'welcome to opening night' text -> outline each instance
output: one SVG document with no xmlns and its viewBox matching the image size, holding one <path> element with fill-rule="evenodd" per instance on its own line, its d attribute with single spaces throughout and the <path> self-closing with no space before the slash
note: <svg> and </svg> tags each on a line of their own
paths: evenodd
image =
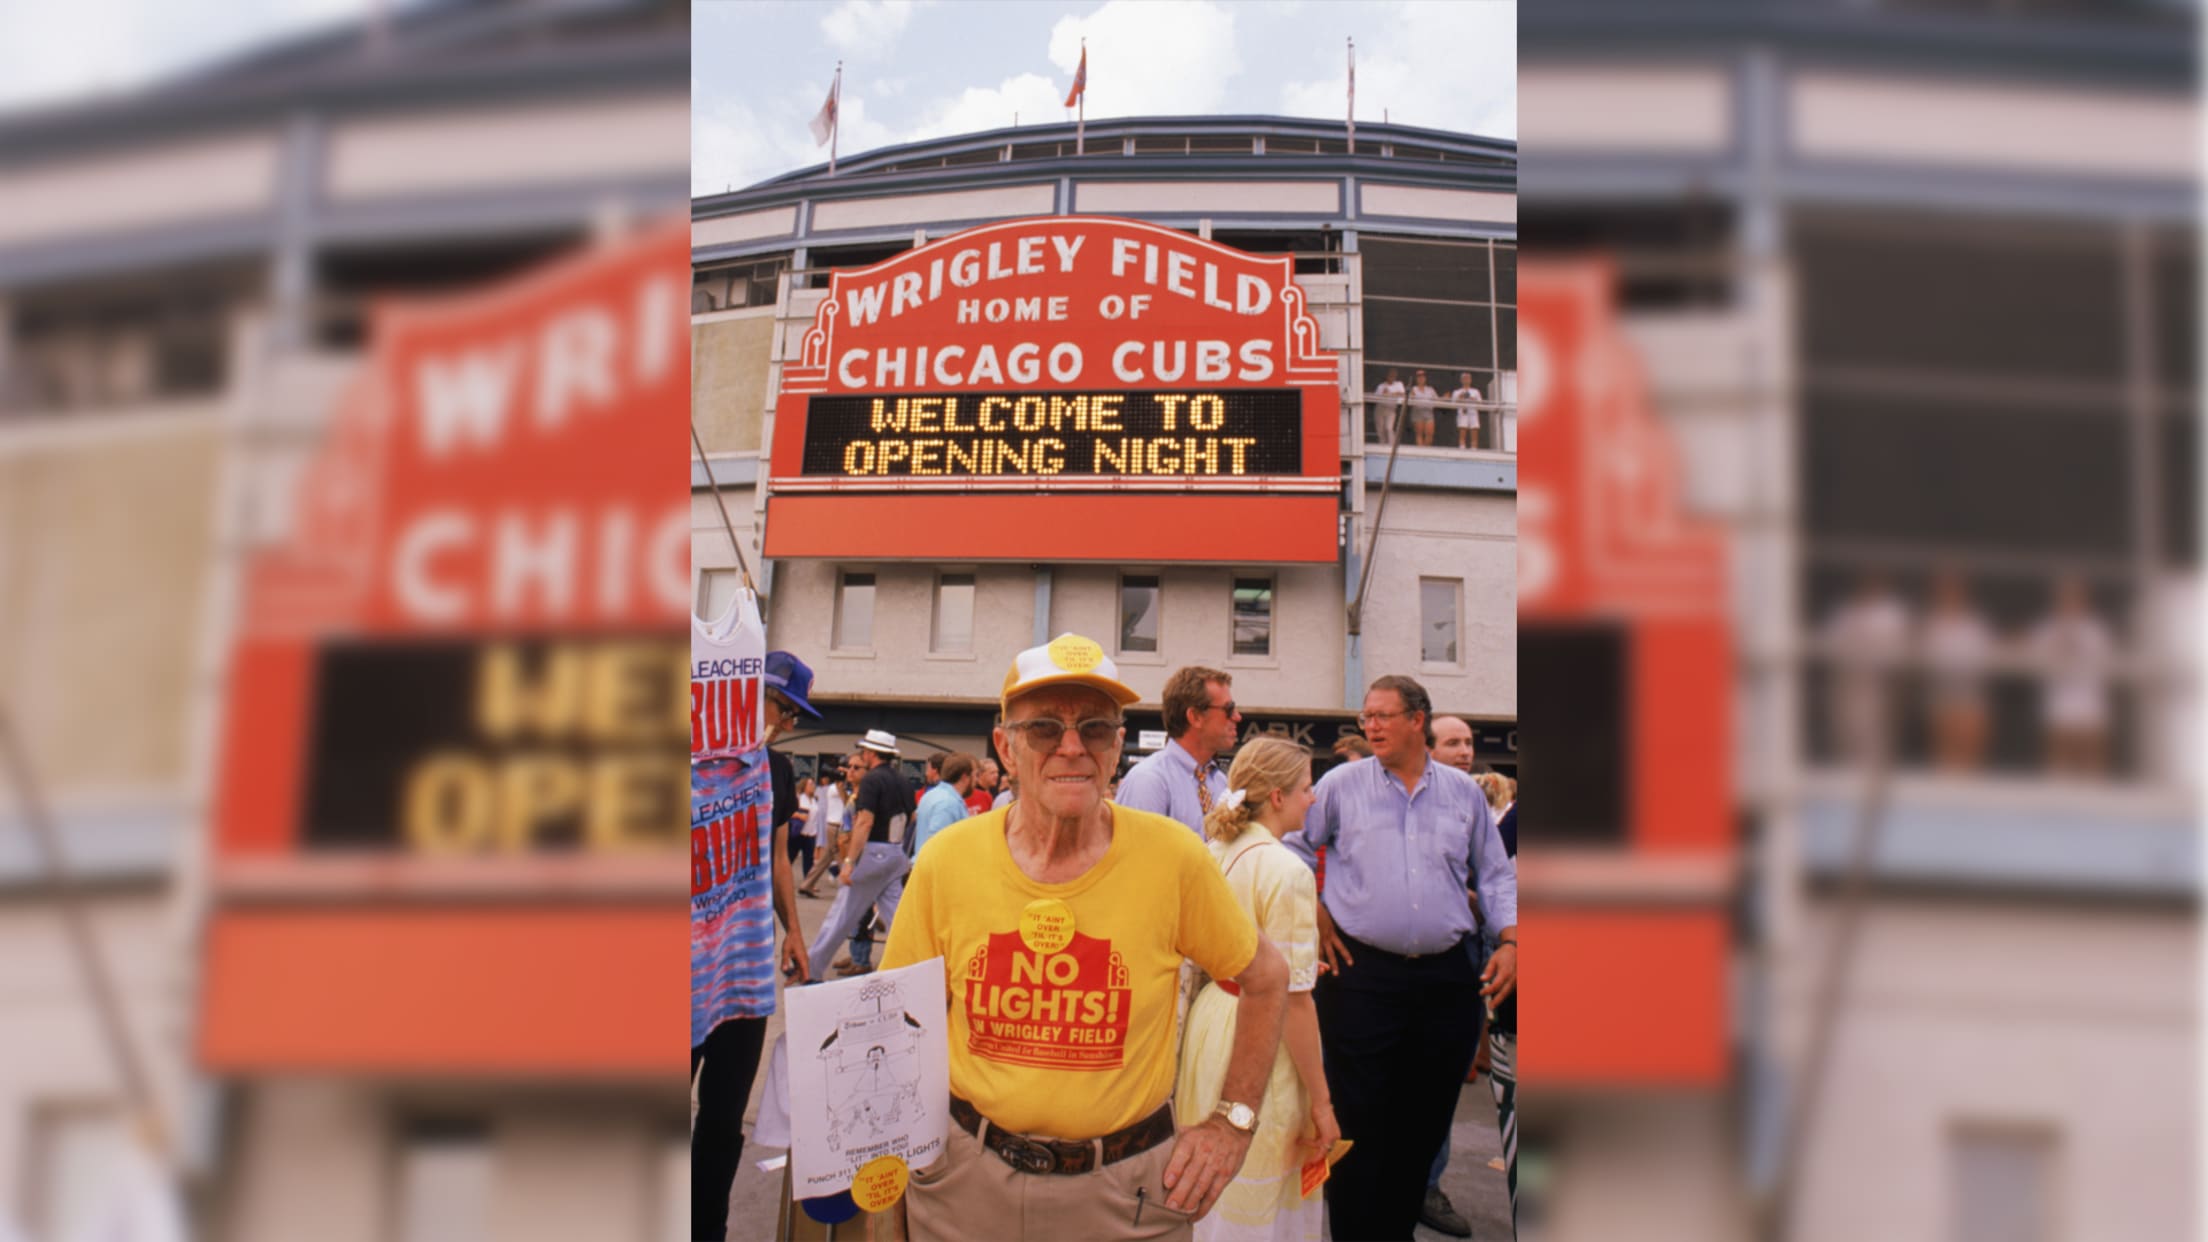
<svg viewBox="0 0 2208 1242">
<path fill-rule="evenodd" d="M 1302 394 L 1296 390 L 1107 391 L 1037 394 L 928 394 L 889 396 L 815 396 L 808 403 L 801 473 L 845 477 L 1220 476 L 1294 475 L 1302 472 Z"/>
</svg>

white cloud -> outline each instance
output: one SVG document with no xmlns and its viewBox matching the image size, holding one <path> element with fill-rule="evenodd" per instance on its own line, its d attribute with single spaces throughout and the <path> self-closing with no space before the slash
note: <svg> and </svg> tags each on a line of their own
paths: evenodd
<svg viewBox="0 0 2208 1242">
<path fill-rule="evenodd" d="M 1058 100 L 1062 102 L 1080 59 L 1084 36 L 1090 56 L 1086 113 L 1101 116 L 1217 113 L 1227 97 L 1226 85 L 1241 69 L 1233 11 L 1212 0 L 1183 0 L 1171 3 L 1148 0 L 1110 0 L 1087 16 L 1061 18 L 1052 29 L 1048 58 L 1063 71 Z"/>
<path fill-rule="evenodd" d="M 914 0 L 843 0 L 821 18 L 821 30 L 831 46 L 853 57 L 870 56 L 893 46 L 911 19 L 915 8 Z"/>
<path fill-rule="evenodd" d="M 1357 120 L 1400 123 L 1509 139 L 1516 138 L 1516 5 L 1485 0 L 1475 3 L 1408 2 L 1360 7 L 1352 34 L 1357 41 Z M 1315 80 L 1288 83 L 1281 91 L 1281 109 L 1289 115 L 1340 118 L 1346 111 L 1346 50 L 1333 73 Z"/>
</svg>

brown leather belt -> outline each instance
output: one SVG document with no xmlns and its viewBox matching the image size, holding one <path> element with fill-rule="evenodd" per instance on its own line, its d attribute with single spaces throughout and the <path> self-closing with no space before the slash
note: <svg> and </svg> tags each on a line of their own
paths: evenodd
<svg viewBox="0 0 2208 1242">
<path fill-rule="evenodd" d="M 1152 1149 L 1173 1137 L 1176 1131 L 1170 1104 L 1163 1105 L 1147 1118 L 1097 1139 L 1078 1141 L 1031 1137 L 1004 1130 L 981 1115 L 971 1103 L 953 1095 L 950 1100 L 950 1115 L 959 1125 L 1012 1168 L 1025 1173 L 1045 1175 L 1080 1175 Z"/>
</svg>

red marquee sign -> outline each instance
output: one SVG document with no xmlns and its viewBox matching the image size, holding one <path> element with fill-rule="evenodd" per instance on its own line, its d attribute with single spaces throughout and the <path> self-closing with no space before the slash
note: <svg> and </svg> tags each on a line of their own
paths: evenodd
<svg viewBox="0 0 2208 1242">
<path fill-rule="evenodd" d="M 975 559 L 1210 561 L 1333 561 L 1339 460 L 1339 367 L 1325 352 L 1287 257 L 1257 257 L 1155 225 L 1115 218 L 1057 216 L 977 227 L 857 271 L 839 271 L 783 380 L 775 412 L 765 550 L 770 557 L 933 557 L 948 545 Z"/>
<path fill-rule="evenodd" d="M 1571 748 L 1576 739 L 1529 737 L 1529 847 L 1520 865 L 1526 943 L 1543 947 L 1524 1002 L 1521 1076 L 1544 1086 L 1716 1087 L 1725 1081 L 1730 1067 L 1730 905 L 1736 861 L 1731 754 L 1733 670 L 1723 532 L 1686 514 L 1667 430 L 1651 406 L 1645 374 L 1617 321 L 1614 272 L 1607 263 L 1526 262 L 1520 269 L 1518 571 L 1520 642 L 1532 645 L 1562 630 L 1614 644 L 1623 678 L 1614 689 L 1623 751 L 1615 778 L 1625 792 L 1614 846 L 1542 843 L 1539 750 Z"/>
<path fill-rule="evenodd" d="M 206 931 L 198 1046 L 202 1064 L 217 1071 L 671 1073 L 666 1032 L 681 1029 L 687 1007 L 686 914 L 679 887 L 687 835 L 686 699 L 690 516 L 680 457 L 687 400 L 688 227 L 681 223 L 574 257 L 485 293 L 378 307 L 369 355 L 297 488 L 290 541 L 254 557 L 244 575 L 216 777 L 211 919 Z"/>
</svg>

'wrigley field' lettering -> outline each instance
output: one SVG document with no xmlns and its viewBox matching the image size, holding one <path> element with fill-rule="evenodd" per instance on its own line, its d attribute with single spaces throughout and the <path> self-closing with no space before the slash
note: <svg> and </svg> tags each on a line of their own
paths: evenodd
<svg viewBox="0 0 2208 1242">
<path fill-rule="evenodd" d="M 1054 393 L 1029 395 L 929 394 L 906 396 L 815 396 L 808 402 L 802 473 L 845 477 L 1170 476 L 1293 475 L 1302 465 L 1301 394 L 1296 390 L 1226 390 L 1215 391 Z"/>
</svg>

